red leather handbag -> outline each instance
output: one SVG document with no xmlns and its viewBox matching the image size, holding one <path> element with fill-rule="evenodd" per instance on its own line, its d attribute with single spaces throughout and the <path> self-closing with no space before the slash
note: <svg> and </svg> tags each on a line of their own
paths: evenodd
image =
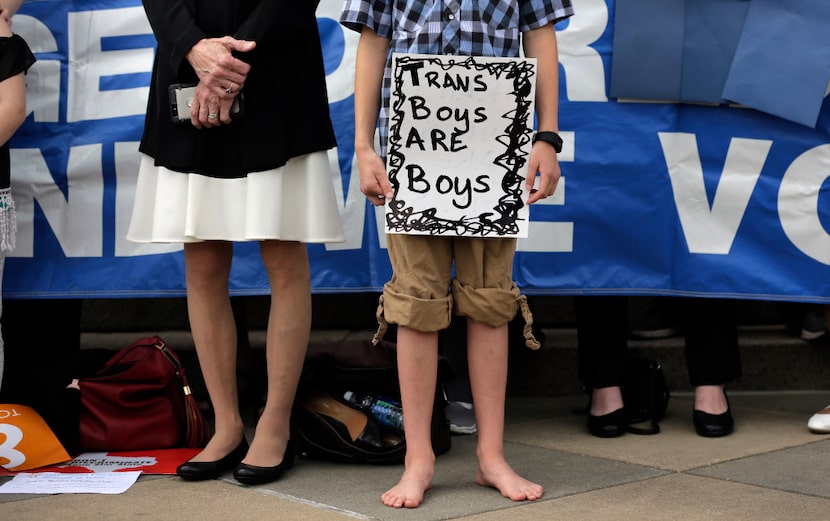
<svg viewBox="0 0 830 521">
<path fill-rule="evenodd" d="M 124 451 L 205 446 L 209 436 L 207 424 L 190 390 L 184 369 L 178 357 L 159 336 L 140 339 L 129 346 L 120 350 L 94 375 L 80 380 L 81 399 L 79 448 L 83 451 Z"/>
</svg>

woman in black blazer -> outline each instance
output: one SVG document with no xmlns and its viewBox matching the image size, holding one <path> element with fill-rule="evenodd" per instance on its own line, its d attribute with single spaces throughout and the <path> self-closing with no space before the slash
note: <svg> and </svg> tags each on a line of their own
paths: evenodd
<svg viewBox="0 0 830 521">
<path fill-rule="evenodd" d="M 310 274 L 305 243 L 340 242 L 344 237 L 326 152 L 336 145 L 329 114 L 322 54 L 315 13 L 317 1 L 259 0 L 144 0 L 144 7 L 158 44 L 154 64 L 143 136 L 140 145 L 141 163 L 128 239 L 138 242 L 183 242 L 189 319 L 200 364 L 215 415 L 215 434 L 203 451 L 178 469 L 178 475 L 189 480 L 211 479 L 232 468 L 236 479 L 248 485 L 277 480 L 294 461 L 289 439 L 290 412 L 309 337 L 311 318 Z M 229 294 L 229 276 L 235 241 L 258 241 L 271 295 L 266 348 L 268 381 L 267 400 L 250 447 L 245 439 L 236 386 L 236 334 Z M 191 94 L 175 95 L 176 86 L 196 86 Z M 232 114 L 234 105 L 242 111 Z"/>
</svg>

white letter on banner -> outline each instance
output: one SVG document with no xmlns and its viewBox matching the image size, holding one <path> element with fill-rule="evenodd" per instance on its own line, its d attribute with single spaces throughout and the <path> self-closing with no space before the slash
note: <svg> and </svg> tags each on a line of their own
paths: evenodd
<svg viewBox="0 0 830 521">
<path fill-rule="evenodd" d="M 529 226 L 528 237 L 517 239 L 517 251 L 528 252 L 573 252 L 574 222 L 556 222 L 530 221 Z M 574 161 L 575 147 L 575 132 L 559 132 L 564 141 L 562 152 L 557 155 L 560 163 Z M 555 191 L 551 197 L 538 201 L 533 204 L 554 205 L 561 206 L 565 204 L 566 179 L 564 175 L 560 179 Z"/>
<path fill-rule="evenodd" d="M 101 77 L 123 74 L 151 72 L 154 53 L 154 48 L 102 51 L 101 42 L 103 37 L 148 34 L 153 34 L 143 8 L 139 7 L 79 12 L 70 12 L 68 16 L 69 50 L 69 78 L 67 112 L 67 122 L 103 119 L 145 114 L 149 87 L 143 87 L 109 90 L 100 90 Z"/>
<path fill-rule="evenodd" d="M 784 232 L 796 247 L 807 255 L 824 264 L 830 265 L 830 235 L 821 223 L 818 212 L 819 195 L 830 170 L 830 144 L 825 144 L 806 151 L 793 162 L 783 176 L 778 193 L 778 210 Z"/>
<path fill-rule="evenodd" d="M 594 101 L 603 102 L 607 101 L 605 82 L 605 73 L 601 56 L 590 45 L 600 39 L 608 25 L 608 10 L 605 0 L 581 0 L 579 7 L 568 21 L 568 27 L 557 32 L 559 60 L 565 70 L 567 97 L 569 101 Z"/>
<path fill-rule="evenodd" d="M 27 114 L 34 112 L 34 122 L 59 122 L 60 86 L 60 60 L 45 60 L 38 57 L 35 63 L 26 74 Z M 14 16 L 14 30 L 25 39 L 34 54 L 58 51 L 57 43 L 49 28 L 36 18 L 26 15 L 19 14 Z"/>
<path fill-rule="evenodd" d="M 331 18 L 343 37 L 344 47 L 341 61 L 335 70 L 326 76 L 330 104 L 349 98 L 353 93 L 354 87 L 355 67 L 357 44 L 359 37 L 359 33 L 344 28 L 338 22 L 342 7 L 342 0 L 321 0 L 316 13 L 318 18 Z M 323 47 L 324 54 L 329 55 L 336 52 Z M 323 38 L 323 43 L 331 42 L 333 38 Z"/>
<path fill-rule="evenodd" d="M 12 174 L 12 186 L 18 217 L 17 248 L 10 253 L 9 257 L 32 257 L 34 246 L 34 200 L 36 199 L 64 252 L 67 257 L 101 257 L 103 247 L 103 182 L 101 144 L 71 147 L 67 167 L 67 197 L 57 186 L 39 149 L 11 149 L 11 162 L 14 166 Z"/>
<path fill-rule="evenodd" d="M 701 163 L 694 134 L 684 133 L 658 133 L 664 153 L 673 190 L 674 200 L 690 253 L 728 254 L 772 143 L 772 141 L 732 138 L 711 208 L 708 202 Z"/>
<path fill-rule="evenodd" d="M 115 242 L 114 257 L 126 257 L 156 254 L 180 251 L 184 246 L 180 243 L 138 243 L 127 240 L 126 236 L 133 210 L 136 185 L 141 157 L 138 151 L 138 142 L 115 142 L 114 147 L 116 178 Z"/>
</svg>

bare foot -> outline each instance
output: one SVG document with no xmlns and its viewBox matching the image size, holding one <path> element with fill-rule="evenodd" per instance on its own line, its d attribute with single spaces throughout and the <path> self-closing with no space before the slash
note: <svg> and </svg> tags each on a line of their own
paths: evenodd
<svg viewBox="0 0 830 521">
<path fill-rule="evenodd" d="M 381 495 L 381 500 L 384 505 L 395 508 L 416 508 L 422 503 L 425 491 L 431 488 L 434 471 L 434 465 L 420 464 L 412 464 L 407 466 L 398 484 Z"/>
<path fill-rule="evenodd" d="M 503 496 L 514 501 L 536 500 L 543 496 L 544 490 L 542 486 L 532 482 L 516 474 L 505 460 L 500 463 L 493 463 L 486 465 L 480 465 L 477 473 L 476 480 L 477 484 L 494 488 L 500 491 Z"/>
</svg>

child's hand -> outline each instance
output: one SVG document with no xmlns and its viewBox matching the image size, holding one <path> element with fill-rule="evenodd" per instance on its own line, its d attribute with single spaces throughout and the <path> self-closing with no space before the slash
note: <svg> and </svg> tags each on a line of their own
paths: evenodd
<svg viewBox="0 0 830 521">
<path fill-rule="evenodd" d="M 532 204 L 540 200 L 553 195 L 561 175 L 557 154 L 552 146 L 546 142 L 538 141 L 532 148 L 528 164 L 528 169 L 526 181 L 526 188 L 531 195 L 526 202 Z M 538 186 L 534 186 L 538 172 L 539 180 Z"/>
<path fill-rule="evenodd" d="M 391 199 L 394 193 L 388 178 L 384 163 L 378 154 L 372 150 L 357 154 L 358 166 L 360 177 L 360 187 L 361 191 L 374 206 L 379 206 L 384 205 L 387 199 Z"/>
</svg>

